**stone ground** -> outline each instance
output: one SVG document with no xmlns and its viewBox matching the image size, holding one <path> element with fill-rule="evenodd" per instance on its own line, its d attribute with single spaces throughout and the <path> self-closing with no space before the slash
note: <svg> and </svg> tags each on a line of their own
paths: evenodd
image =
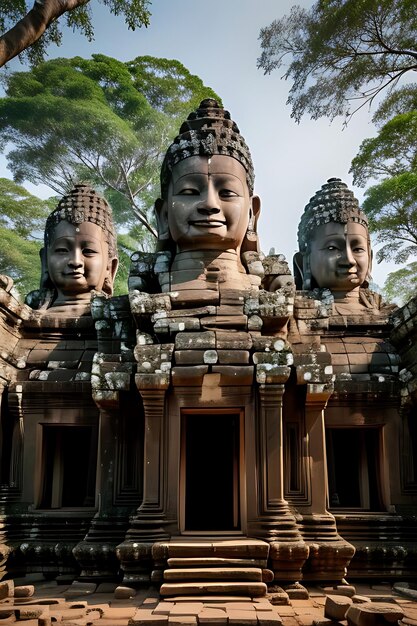
<svg viewBox="0 0 417 626">
<path fill-rule="evenodd" d="M 156 626 L 214 624 L 218 625 L 255 626 L 386 626 L 398 623 L 405 626 L 417 626 L 417 600 L 397 594 L 390 584 L 359 583 L 345 588 L 333 588 L 307 587 L 308 593 L 302 588 L 296 588 L 289 592 L 290 598 L 281 588 L 273 588 L 266 598 L 232 597 L 226 596 L 177 598 L 161 599 L 154 587 L 137 591 L 110 584 L 96 585 L 89 583 L 58 584 L 54 582 L 36 581 L 29 579 L 0 582 L 0 626 L 22 622 L 27 626 L 50 626 L 56 622 L 65 626 L 122 626 L 149 625 Z M 355 609 L 348 620 L 344 620 L 344 612 L 351 604 Z M 332 618 L 324 616 L 330 613 Z"/>
</svg>

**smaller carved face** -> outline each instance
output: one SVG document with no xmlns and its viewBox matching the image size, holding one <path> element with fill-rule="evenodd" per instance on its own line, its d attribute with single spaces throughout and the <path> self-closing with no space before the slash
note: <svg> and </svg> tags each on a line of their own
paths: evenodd
<svg viewBox="0 0 417 626">
<path fill-rule="evenodd" d="M 86 222 L 75 225 L 63 220 L 56 226 L 51 243 L 47 251 L 47 260 L 49 276 L 58 293 L 57 302 L 64 302 L 69 299 L 76 299 L 84 296 L 94 289 L 101 290 L 106 277 L 114 278 L 108 254 L 108 245 L 105 239 L 103 230 L 97 224 Z"/>
<path fill-rule="evenodd" d="M 344 224 L 333 222 L 321 225 L 316 228 L 310 246 L 310 265 L 311 275 L 318 287 L 327 288 L 333 291 L 350 291 L 362 285 L 366 279 L 370 268 L 370 254 L 368 232 L 364 225 L 351 222 Z"/>
<path fill-rule="evenodd" d="M 167 199 L 163 204 L 159 219 L 162 229 L 166 221 L 171 236 L 177 245 L 178 251 L 211 249 L 209 250 L 239 250 L 247 230 L 252 203 L 246 180 L 246 172 L 242 165 L 234 158 L 222 155 L 215 155 L 210 158 L 201 156 L 195 156 L 185 159 L 174 166 Z"/>
</svg>

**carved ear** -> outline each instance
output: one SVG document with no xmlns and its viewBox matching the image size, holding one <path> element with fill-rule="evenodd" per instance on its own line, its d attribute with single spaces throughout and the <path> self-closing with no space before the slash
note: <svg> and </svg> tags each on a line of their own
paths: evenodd
<svg viewBox="0 0 417 626">
<path fill-rule="evenodd" d="M 119 261 L 117 257 L 111 258 L 109 270 L 111 277 L 112 281 L 114 282 L 114 281 L 117 271 L 119 265 Z"/>
<path fill-rule="evenodd" d="M 41 269 L 40 288 L 50 288 L 52 285 L 49 276 L 47 261 L 47 252 L 45 247 L 40 249 L 39 253 L 41 265 Z"/>
<path fill-rule="evenodd" d="M 373 251 L 374 250 L 370 249 L 369 261 L 368 272 L 368 277 L 367 275 L 368 282 L 371 282 L 372 278 L 372 274 L 373 256 Z"/>
<path fill-rule="evenodd" d="M 304 284 L 305 280 L 304 255 L 300 252 L 296 252 L 293 257 L 293 268 L 295 285 L 297 290 L 301 290 L 306 289 Z"/>
<path fill-rule="evenodd" d="M 253 229 L 256 233 L 257 229 L 257 224 L 260 213 L 261 207 L 261 201 L 259 196 L 255 195 L 251 197 L 251 210 L 253 218 Z"/>
<path fill-rule="evenodd" d="M 155 202 L 154 208 L 157 222 L 158 238 L 160 240 L 168 240 L 170 237 L 168 222 L 168 209 L 166 200 L 163 200 L 159 197 Z"/>
</svg>

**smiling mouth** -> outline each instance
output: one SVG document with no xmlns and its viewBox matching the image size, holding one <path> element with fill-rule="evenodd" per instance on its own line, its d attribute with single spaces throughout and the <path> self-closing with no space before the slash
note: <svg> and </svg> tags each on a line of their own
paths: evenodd
<svg viewBox="0 0 417 626">
<path fill-rule="evenodd" d="M 209 228 L 214 227 L 219 227 L 223 226 L 227 223 L 226 222 L 221 220 L 194 220 L 189 222 L 189 224 L 193 226 Z"/>
<path fill-rule="evenodd" d="M 344 279 L 355 283 L 360 281 L 360 280 L 357 273 L 355 272 L 337 272 L 337 276 L 342 279 Z"/>
<path fill-rule="evenodd" d="M 75 278 L 80 278 L 84 277 L 84 274 L 80 272 L 70 272 L 65 274 L 66 277 Z"/>
</svg>

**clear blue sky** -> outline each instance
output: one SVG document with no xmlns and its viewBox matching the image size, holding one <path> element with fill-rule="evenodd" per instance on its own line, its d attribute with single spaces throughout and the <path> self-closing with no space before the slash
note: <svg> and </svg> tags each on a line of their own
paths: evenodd
<svg viewBox="0 0 417 626">
<path fill-rule="evenodd" d="M 129 32 L 122 18 L 115 18 L 102 6 L 92 0 L 91 5 L 94 13 L 95 41 L 90 44 L 80 35 L 65 31 L 62 47 L 49 48 L 49 57 L 79 55 L 87 57 L 94 53 L 101 53 L 126 61 L 142 55 L 148 55 L 178 59 L 193 73 L 197 74 L 222 97 L 223 103 L 237 123 L 251 150 L 255 166 L 256 178 L 255 187 L 262 200 L 262 210 L 258 228 L 262 250 L 267 253 L 272 248 L 286 256 L 291 266 L 293 253 L 297 250 L 297 226 L 304 207 L 310 198 L 328 178 L 335 176 L 342 178 L 361 200 L 363 190 L 353 188 L 349 168 L 362 140 L 376 133 L 367 109 L 354 116 L 346 130 L 342 129 L 342 119 L 313 121 L 305 118 L 298 126 L 290 117 L 290 110 L 286 103 L 290 86 L 277 72 L 266 77 L 255 67 L 260 51 L 258 39 L 260 28 L 288 12 L 294 2 L 290 0 L 227 0 L 211 3 L 200 0 L 154 0 L 151 7 L 152 14 L 150 28 Z M 386 264 L 374 266 L 373 277 L 382 286 L 387 273 L 398 267 Z M 9 175 L 3 158 L 0 162 L 0 175 Z M 10 70 L 18 70 L 23 66 L 15 59 L 9 65 Z M 48 190 L 30 187 L 33 192 L 43 196 L 48 195 Z M 299 0 L 298 4 L 309 8 L 313 4 L 310 0 Z"/>
</svg>

